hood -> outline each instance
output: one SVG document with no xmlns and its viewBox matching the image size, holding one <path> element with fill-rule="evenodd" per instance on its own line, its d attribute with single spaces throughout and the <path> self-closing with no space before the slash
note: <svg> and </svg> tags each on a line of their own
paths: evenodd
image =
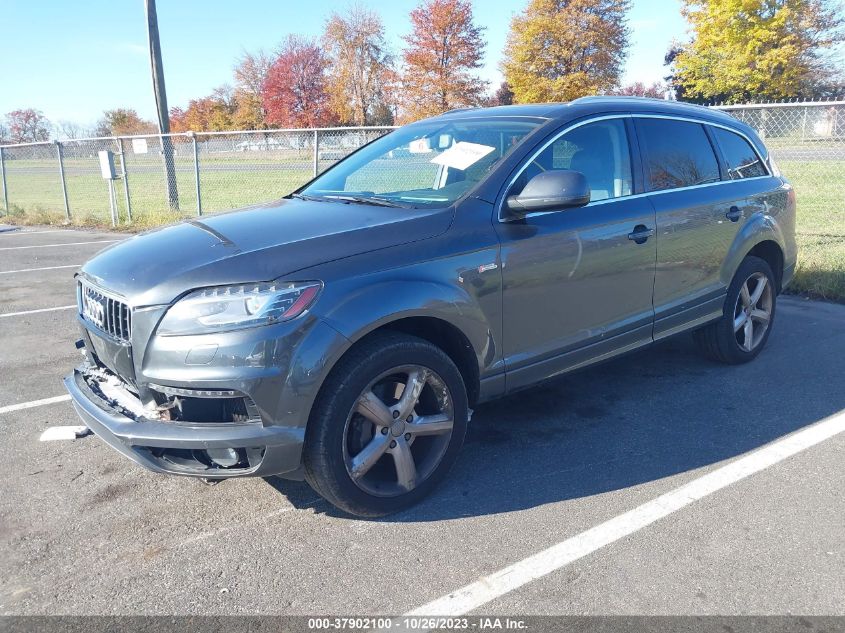
<svg viewBox="0 0 845 633">
<path fill-rule="evenodd" d="M 453 216 L 453 209 L 410 209 L 291 199 L 227 213 L 199 218 L 140 234 L 107 248 L 85 264 L 81 272 L 100 286 L 124 296 L 135 306 L 167 304 L 186 291 L 202 287 L 273 280 L 319 264 L 379 249 L 433 237 L 447 230 Z"/>
</svg>

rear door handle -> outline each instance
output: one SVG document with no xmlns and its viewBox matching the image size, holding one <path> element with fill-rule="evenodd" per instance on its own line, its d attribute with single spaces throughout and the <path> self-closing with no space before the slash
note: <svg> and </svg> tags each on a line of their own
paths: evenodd
<svg viewBox="0 0 845 633">
<path fill-rule="evenodd" d="M 648 238 L 654 235 L 655 231 L 646 227 L 646 226 L 641 224 L 635 226 L 633 232 L 628 234 L 628 239 L 633 241 L 638 244 L 642 244 L 646 242 Z"/>
<path fill-rule="evenodd" d="M 737 222 L 742 216 L 740 209 L 736 206 L 731 206 L 729 210 L 726 214 L 726 218 L 733 222 Z"/>
</svg>

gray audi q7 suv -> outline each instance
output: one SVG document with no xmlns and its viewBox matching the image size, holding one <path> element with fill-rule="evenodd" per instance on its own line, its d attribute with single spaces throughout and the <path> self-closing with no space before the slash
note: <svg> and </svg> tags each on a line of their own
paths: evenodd
<svg viewBox="0 0 845 633">
<path fill-rule="evenodd" d="M 169 226 L 127 239 L 95 256 L 77 273 L 79 316 L 85 360 L 65 381 L 80 416 L 97 435 L 125 456 L 154 471 L 207 478 L 278 475 L 305 480 L 337 507 L 356 515 L 379 516 L 405 508 L 428 494 L 456 461 L 474 405 L 689 330 L 709 357 L 728 363 L 745 363 L 759 354 L 771 332 L 778 293 L 791 280 L 796 260 L 794 195 L 754 130 L 725 114 L 695 106 L 636 98 L 585 98 L 566 104 L 512 106 L 455 111 L 400 128 L 360 149 L 282 201 Z"/>
</svg>

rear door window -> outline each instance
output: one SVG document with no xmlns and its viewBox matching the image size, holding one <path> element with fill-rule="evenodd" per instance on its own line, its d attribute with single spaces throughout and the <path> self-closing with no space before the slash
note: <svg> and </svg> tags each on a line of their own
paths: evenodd
<svg viewBox="0 0 845 633">
<path fill-rule="evenodd" d="M 728 165 L 730 178 L 736 180 L 746 178 L 758 177 L 768 175 L 765 167 L 755 151 L 748 141 L 739 135 L 722 128 L 711 127 Z"/>
<path fill-rule="evenodd" d="M 704 128 L 700 123 L 665 119 L 640 118 L 637 122 L 639 138 L 645 150 L 644 165 L 650 191 L 678 188 L 712 183 L 721 180 L 717 158 Z"/>
</svg>

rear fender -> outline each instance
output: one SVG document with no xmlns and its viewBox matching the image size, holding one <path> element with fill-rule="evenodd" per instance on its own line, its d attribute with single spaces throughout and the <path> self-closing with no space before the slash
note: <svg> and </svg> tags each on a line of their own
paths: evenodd
<svg viewBox="0 0 845 633">
<path fill-rule="evenodd" d="M 783 231 L 773 216 L 767 213 L 756 213 L 750 217 L 740 230 L 734 240 L 723 263 L 720 273 L 721 282 L 725 287 L 729 286 L 741 263 L 748 253 L 758 244 L 765 241 L 773 241 L 778 244 L 782 252 L 785 252 L 785 241 Z"/>
</svg>

